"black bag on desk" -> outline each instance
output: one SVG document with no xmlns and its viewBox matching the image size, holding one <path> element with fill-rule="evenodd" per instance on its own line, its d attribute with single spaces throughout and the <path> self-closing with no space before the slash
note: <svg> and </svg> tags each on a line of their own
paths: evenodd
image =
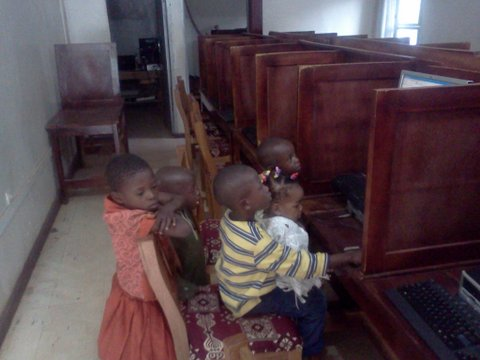
<svg viewBox="0 0 480 360">
<path fill-rule="evenodd" d="M 365 200 L 366 176 L 364 173 L 350 173 L 336 176 L 331 183 L 334 190 L 344 195 L 347 201 L 347 207 L 349 212 L 355 217 L 363 223 L 364 204 Z"/>
</svg>

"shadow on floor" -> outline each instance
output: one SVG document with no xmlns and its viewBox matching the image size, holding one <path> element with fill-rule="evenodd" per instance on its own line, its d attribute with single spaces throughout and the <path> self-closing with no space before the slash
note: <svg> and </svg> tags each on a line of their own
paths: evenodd
<svg viewBox="0 0 480 360">
<path fill-rule="evenodd" d="M 163 106 L 156 103 L 145 103 L 143 104 L 126 104 L 125 109 L 127 128 L 129 138 L 172 138 L 172 134 L 165 118 L 165 112 Z"/>
</svg>

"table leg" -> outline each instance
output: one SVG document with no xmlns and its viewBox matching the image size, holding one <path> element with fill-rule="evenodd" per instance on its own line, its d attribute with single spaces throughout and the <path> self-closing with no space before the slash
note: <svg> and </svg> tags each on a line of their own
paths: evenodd
<svg viewBox="0 0 480 360">
<path fill-rule="evenodd" d="M 115 152 L 116 154 L 120 154 L 121 152 L 119 134 L 119 132 L 117 124 L 114 124 L 112 127 L 113 138 L 114 140 Z"/>
<path fill-rule="evenodd" d="M 57 176 L 59 183 L 59 191 L 60 201 L 65 204 L 68 202 L 68 199 L 66 191 L 65 180 L 65 176 L 62 163 L 61 156 L 59 137 L 55 134 L 50 133 L 50 137 L 53 157 L 56 170 Z"/>
<path fill-rule="evenodd" d="M 128 132 L 127 130 L 125 113 L 123 110 L 120 119 L 120 126 L 119 124 L 120 135 L 122 140 L 125 153 L 129 153 L 128 136 Z"/>
</svg>

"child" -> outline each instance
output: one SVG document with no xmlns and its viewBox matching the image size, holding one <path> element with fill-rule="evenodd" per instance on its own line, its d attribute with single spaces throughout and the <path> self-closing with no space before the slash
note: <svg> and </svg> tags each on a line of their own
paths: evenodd
<svg viewBox="0 0 480 360">
<path fill-rule="evenodd" d="M 294 180 L 298 177 L 301 167 L 300 161 L 296 155 L 293 144 L 289 140 L 277 137 L 271 137 L 264 140 L 259 146 L 257 150 L 257 157 L 265 172 L 277 171 L 276 175 L 282 175 Z"/>
<path fill-rule="evenodd" d="M 175 354 L 169 329 L 162 311 L 148 282 L 142 263 L 137 245 L 138 240 L 148 235 L 157 221 L 155 217 L 159 210 L 158 192 L 154 175 L 150 167 L 143 159 L 131 154 L 117 155 L 107 165 L 106 176 L 111 191 L 105 200 L 104 218 L 111 236 L 116 259 L 116 272 L 113 277 L 111 292 L 105 306 L 104 314 L 98 339 L 99 356 L 102 360 L 175 359 Z M 189 228 L 185 222 L 177 217 L 176 226 L 163 229 L 166 235 L 182 237 L 188 234 Z M 178 261 L 168 239 L 164 236 L 156 237 L 173 265 Z"/>
<path fill-rule="evenodd" d="M 195 292 L 197 285 L 207 285 L 209 281 L 206 271 L 206 264 L 202 240 L 198 237 L 198 232 L 194 223 L 191 209 L 195 209 L 199 204 L 199 193 L 193 173 L 188 169 L 177 166 L 167 166 L 158 170 L 156 174 L 157 185 L 165 193 L 182 196 L 184 199 L 184 207 L 176 212 L 189 224 L 191 230 L 190 234 L 183 238 L 174 239 L 173 244 L 179 257 L 182 267 L 179 296 L 184 299 L 190 298 Z M 169 201 L 164 195 L 164 201 Z"/>
<path fill-rule="evenodd" d="M 288 181 L 286 177 L 275 178 L 272 175 L 267 178 L 267 184 L 273 197 L 269 207 L 265 210 L 262 221 L 263 226 L 272 239 L 281 244 L 286 245 L 297 251 L 301 249 L 308 250 L 309 237 L 308 234 L 299 223 L 300 218 L 302 214 L 302 207 L 301 203 L 304 193 L 302 188 L 299 183 Z M 314 278 L 299 280 L 289 276 L 279 276 L 276 280 L 277 286 L 285 291 L 294 291 L 297 300 L 304 303 L 309 291 L 315 286 L 319 288 L 321 284 L 320 278 Z"/>
<path fill-rule="evenodd" d="M 263 185 L 254 169 L 244 165 L 232 165 L 220 170 L 214 181 L 214 193 L 218 202 L 228 208 L 220 223 L 220 232 L 222 243 L 222 249 L 216 267 L 222 300 L 235 317 L 239 317 L 248 314 L 252 315 L 270 313 L 288 316 L 295 320 L 303 340 L 303 356 L 319 355 L 323 347 L 323 331 L 326 306 L 325 297 L 319 288 L 313 287 L 306 298 L 305 303 L 297 304 L 295 296 L 292 292 L 285 292 L 276 286 L 275 279 L 278 275 L 283 276 L 287 275 L 299 279 L 306 279 L 325 276 L 328 271 L 349 264 L 360 264 L 360 252 L 354 252 L 337 254 L 330 256 L 324 253 L 310 253 L 304 249 L 296 250 L 276 242 L 264 231 L 254 219 L 255 212 L 270 207 L 271 195 L 267 187 Z"/>
</svg>

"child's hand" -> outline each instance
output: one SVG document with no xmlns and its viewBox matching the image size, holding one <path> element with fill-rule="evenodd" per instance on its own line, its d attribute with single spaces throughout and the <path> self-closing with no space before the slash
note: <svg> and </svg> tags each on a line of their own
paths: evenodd
<svg viewBox="0 0 480 360">
<path fill-rule="evenodd" d="M 175 227 L 176 225 L 175 213 L 169 209 L 165 207 L 161 207 L 155 214 L 156 219 L 154 224 L 152 227 L 152 231 L 154 232 L 158 232 L 162 234 L 166 231 L 172 227 Z"/>
<path fill-rule="evenodd" d="M 350 265 L 357 266 L 361 265 L 362 256 L 360 250 L 350 251 L 341 253 L 333 254 L 329 256 L 329 263 L 328 267 L 330 271 Z"/>
<path fill-rule="evenodd" d="M 360 266 L 362 262 L 362 254 L 360 250 L 355 250 L 357 251 L 352 251 L 348 253 L 350 256 L 349 263 L 354 266 Z"/>
</svg>

